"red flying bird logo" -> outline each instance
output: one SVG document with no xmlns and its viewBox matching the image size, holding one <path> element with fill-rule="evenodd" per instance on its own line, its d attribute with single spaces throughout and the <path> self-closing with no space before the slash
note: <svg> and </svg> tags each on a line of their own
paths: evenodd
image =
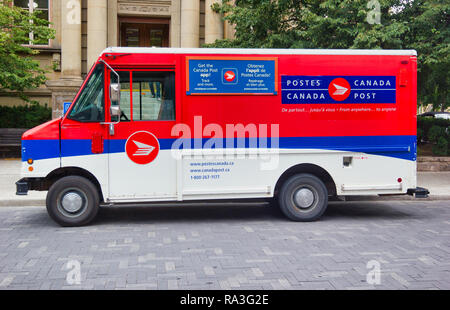
<svg viewBox="0 0 450 310">
<path fill-rule="evenodd" d="M 154 161 L 157 157 L 159 153 L 160 148 L 158 139 L 151 133 L 144 131 L 140 131 L 132 134 L 128 139 L 125 146 L 125 150 L 127 155 L 130 160 L 137 164 L 141 165 L 145 165 L 150 163 Z"/>
<path fill-rule="evenodd" d="M 349 83 L 346 79 L 342 78 L 337 78 L 332 81 L 331 82 L 328 89 L 330 97 L 333 99 L 337 101 L 342 101 L 346 100 L 349 96 L 351 92 L 351 87 Z"/>
<path fill-rule="evenodd" d="M 236 76 L 234 72 L 232 71 L 227 71 L 226 73 L 225 71 L 224 79 L 229 82 L 233 82 L 235 80 Z"/>
</svg>

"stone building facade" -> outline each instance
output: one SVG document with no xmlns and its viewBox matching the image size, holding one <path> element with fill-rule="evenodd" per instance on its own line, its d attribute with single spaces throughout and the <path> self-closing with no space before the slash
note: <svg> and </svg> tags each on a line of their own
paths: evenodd
<svg viewBox="0 0 450 310">
<path fill-rule="evenodd" d="M 49 19 L 56 31 L 55 39 L 51 40 L 46 44 L 35 46 L 41 53 L 36 57 L 40 62 L 42 67 L 49 71 L 47 84 L 36 90 L 32 90 L 27 93 L 31 98 L 52 107 L 54 118 L 62 114 L 62 103 L 71 101 L 92 64 L 96 60 L 103 49 L 109 46 L 136 46 L 147 47 L 151 46 L 168 47 L 200 47 L 205 43 L 211 43 L 218 39 L 232 38 L 234 34 L 232 26 L 225 22 L 219 14 L 212 11 L 211 5 L 221 0 L 20 0 L 16 0 L 15 5 L 45 10 Z M 24 102 L 5 93 L 0 95 L 0 105 L 18 105 Z"/>
</svg>

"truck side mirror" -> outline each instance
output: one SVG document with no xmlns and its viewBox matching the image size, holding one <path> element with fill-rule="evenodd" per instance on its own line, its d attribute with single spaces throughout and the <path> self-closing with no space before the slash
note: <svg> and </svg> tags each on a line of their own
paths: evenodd
<svg viewBox="0 0 450 310">
<path fill-rule="evenodd" d="M 116 116 L 120 118 L 121 114 L 121 110 L 119 106 L 112 106 L 111 105 L 110 110 L 111 117 L 116 117 Z"/>
<path fill-rule="evenodd" d="M 120 102 L 120 84 L 118 83 L 111 83 L 110 86 L 110 98 L 111 102 Z"/>
<path fill-rule="evenodd" d="M 117 117 L 117 122 L 108 123 L 109 125 L 109 132 L 111 136 L 115 135 L 115 124 L 119 123 L 120 121 L 121 114 L 122 112 L 119 106 L 111 106 L 110 108 L 111 120 L 115 117 Z"/>
</svg>

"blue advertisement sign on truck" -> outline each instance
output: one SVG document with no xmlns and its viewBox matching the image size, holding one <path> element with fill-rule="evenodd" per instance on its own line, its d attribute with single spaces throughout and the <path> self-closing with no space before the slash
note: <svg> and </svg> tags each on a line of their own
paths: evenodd
<svg viewBox="0 0 450 310">
<path fill-rule="evenodd" d="M 392 104 L 396 103 L 396 76 L 297 76 L 288 76 L 282 76 L 282 104 L 331 104 L 335 103 L 352 104 L 378 104 L 383 103 Z"/>
<path fill-rule="evenodd" d="M 187 73 L 187 87 L 186 91 L 187 95 L 203 94 L 205 95 L 212 94 L 216 95 L 220 94 L 229 95 L 252 94 L 262 94 L 277 95 L 277 58 L 267 59 L 263 59 L 259 58 L 255 59 L 213 59 L 207 58 L 187 57 L 188 64 Z"/>
</svg>

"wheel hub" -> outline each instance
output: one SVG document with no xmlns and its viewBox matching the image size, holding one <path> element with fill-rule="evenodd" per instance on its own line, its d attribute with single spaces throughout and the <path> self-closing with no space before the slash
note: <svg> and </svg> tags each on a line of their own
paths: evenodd
<svg viewBox="0 0 450 310">
<path fill-rule="evenodd" d="M 306 209 L 312 206 L 314 202 L 314 194 L 310 189 L 306 188 L 300 188 L 294 195 L 294 200 L 296 204 L 299 208 Z"/>
<path fill-rule="evenodd" d="M 83 206 L 83 200 L 82 196 L 78 193 L 72 191 L 67 193 L 63 196 L 63 197 L 61 201 L 61 205 L 63 209 L 70 213 L 75 213 L 79 211 Z"/>
</svg>

